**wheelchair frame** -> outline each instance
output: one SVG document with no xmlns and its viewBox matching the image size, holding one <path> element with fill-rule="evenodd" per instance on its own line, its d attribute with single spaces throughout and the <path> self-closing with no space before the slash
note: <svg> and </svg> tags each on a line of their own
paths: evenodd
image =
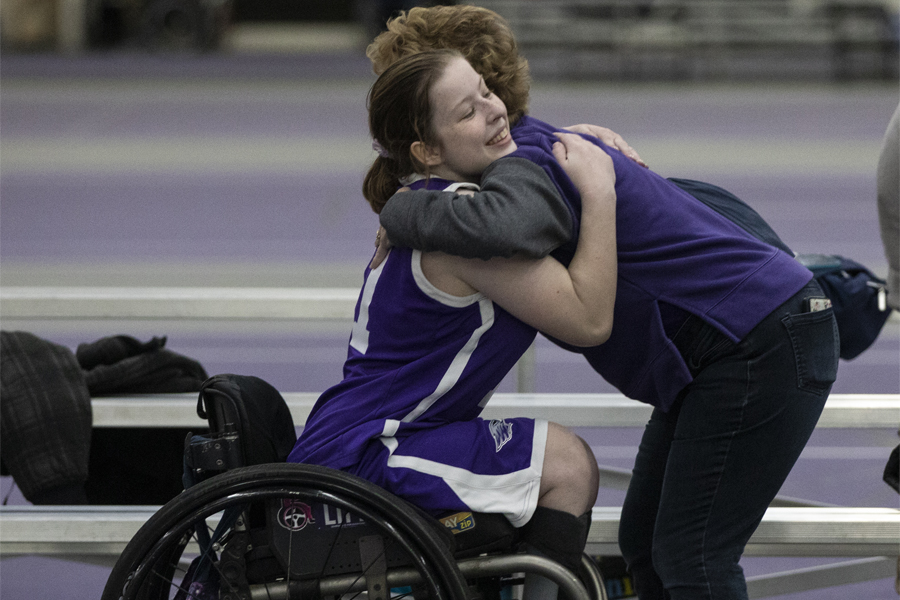
<svg viewBox="0 0 900 600">
<path fill-rule="evenodd" d="M 203 479 L 163 506 L 140 528 L 120 556 L 108 580 L 101 600 L 218 599 L 224 600 L 350 598 L 364 592 L 369 600 L 389 600 L 405 589 L 417 600 L 500 600 L 500 587 L 520 581 L 523 573 L 539 574 L 557 583 L 561 595 L 569 600 L 607 600 L 603 579 L 595 563 L 585 555 L 576 574 L 551 559 L 518 551 L 512 538 L 500 540 L 475 536 L 480 521 L 494 519 L 512 530 L 507 521 L 495 515 L 468 514 L 470 527 L 454 532 L 410 503 L 359 477 L 322 466 L 276 462 L 243 466 L 254 436 L 242 403 L 219 390 L 201 389 L 198 414 L 209 421 L 210 435 L 190 437 L 185 447 L 187 475 L 198 475 Z"/>
</svg>

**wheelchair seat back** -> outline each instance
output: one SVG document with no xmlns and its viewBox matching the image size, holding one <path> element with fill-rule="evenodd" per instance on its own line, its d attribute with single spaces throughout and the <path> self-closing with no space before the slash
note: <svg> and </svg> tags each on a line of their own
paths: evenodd
<svg viewBox="0 0 900 600">
<path fill-rule="evenodd" d="M 238 467 L 278 462 L 285 462 L 296 441 L 296 432 L 289 408 L 280 393 L 264 380 L 251 376 L 220 374 L 207 379 L 202 385 L 199 393 L 197 414 L 209 423 L 209 435 L 194 435 L 186 448 L 186 460 L 200 479 Z"/>
</svg>

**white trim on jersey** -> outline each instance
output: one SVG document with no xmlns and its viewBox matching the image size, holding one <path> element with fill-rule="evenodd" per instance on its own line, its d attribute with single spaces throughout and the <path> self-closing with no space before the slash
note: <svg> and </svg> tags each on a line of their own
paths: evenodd
<svg viewBox="0 0 900 600">
<path fill-rule="evenodd" d="M 455 192 L 462 189 L 464 190 L 479 191 L 481 189 L 479 185 L 469 182 L 454 182 L 449 185 L 442 190 L 448 192 Z"/>
<path fill-rule="evenodd" d="M 490 328 L 494 323 L 494 313 L 493 302 L 483 296 L 479 302 L 482 324 L 474 330 L 469 339 L 456 355 L 434 391 L 420 402 L 417 407 L 403 418 L 403 422 L 412 422 L 425 412 L 458 382 L 469 360 L 476 349 L 481 338 Z"/>
<path fill-rule="evenodd" d="M 438 302 L 447 306 L 458 308 L 466 307 L 476 302 L 486 298 L 480 291 L 466 296 L 456 296 L 441 290 L 434 286 L 427 278 L 422 268 L 421 262 L 423 253 L 418 250 L 413 250 L 411 258 L 411 270 L 415 281 L 419 289 L 429 297 Z"/>
<path fill-rule="evenodd" d="M 454 192 L 460 189 L 463 189 L 475 191 L 480 191 L 481 187 L 477 184 L 469 182 L 452 182 L 441 191 Z M 424 174 L 414 173 L 407 176 L 399 178 L 399 182 L 404 186 L 409 186 L 418 181 L 426 180 L 427 178 Z"/>
<path fill-rule="evenodd" d="M 369 307 L 372 301 L 377 284 L 383 270 L 383 266 L 387 261 L 387 256 L 384 261 L 376 268 L 371 270 L 363 288 L 358 316 L 353 325 L 349 345 L 362 354 L 366 353 L 368 347 L 369 337 L 368 325 L 369 315 Z"/>
</svg>

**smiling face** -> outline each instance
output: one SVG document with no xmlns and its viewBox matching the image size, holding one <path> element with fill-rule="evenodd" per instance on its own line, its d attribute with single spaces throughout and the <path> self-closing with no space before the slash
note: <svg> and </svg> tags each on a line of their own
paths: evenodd
<svg viewBox="0 0 900 600">
<path fill-rule="evenodd" d="M 479 182 L 483 171 L 493 161 L 514 151 L 517 147 L 510 134 L 506 108 L 502 101 L 487 88 L 482 77 L 462 57 L 452 57 L 432 87 L 430 93 L 433 115 L 432 126 L 437 142 L 436 146 L 425 147 L 421 142 L 413 144 L 412 152 L 421 154 L 417 158 L 429 166 L 431 175 L 454 181 Z"/>
</svg>

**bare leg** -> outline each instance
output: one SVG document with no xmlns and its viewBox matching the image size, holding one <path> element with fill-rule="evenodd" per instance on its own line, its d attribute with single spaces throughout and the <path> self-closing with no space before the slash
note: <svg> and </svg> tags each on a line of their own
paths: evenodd
<svg viewBox="0 0 900 600">
<path fill-rule="evenodd" d="M 549 426 L 538 505 L 548 508 L 567 512 L 577 517 L 590 510 L 596 501 L 599 484 L 599 473 L 596 460 L 587 443 L 565 427 L 551 422 Z"/>
</svg>

